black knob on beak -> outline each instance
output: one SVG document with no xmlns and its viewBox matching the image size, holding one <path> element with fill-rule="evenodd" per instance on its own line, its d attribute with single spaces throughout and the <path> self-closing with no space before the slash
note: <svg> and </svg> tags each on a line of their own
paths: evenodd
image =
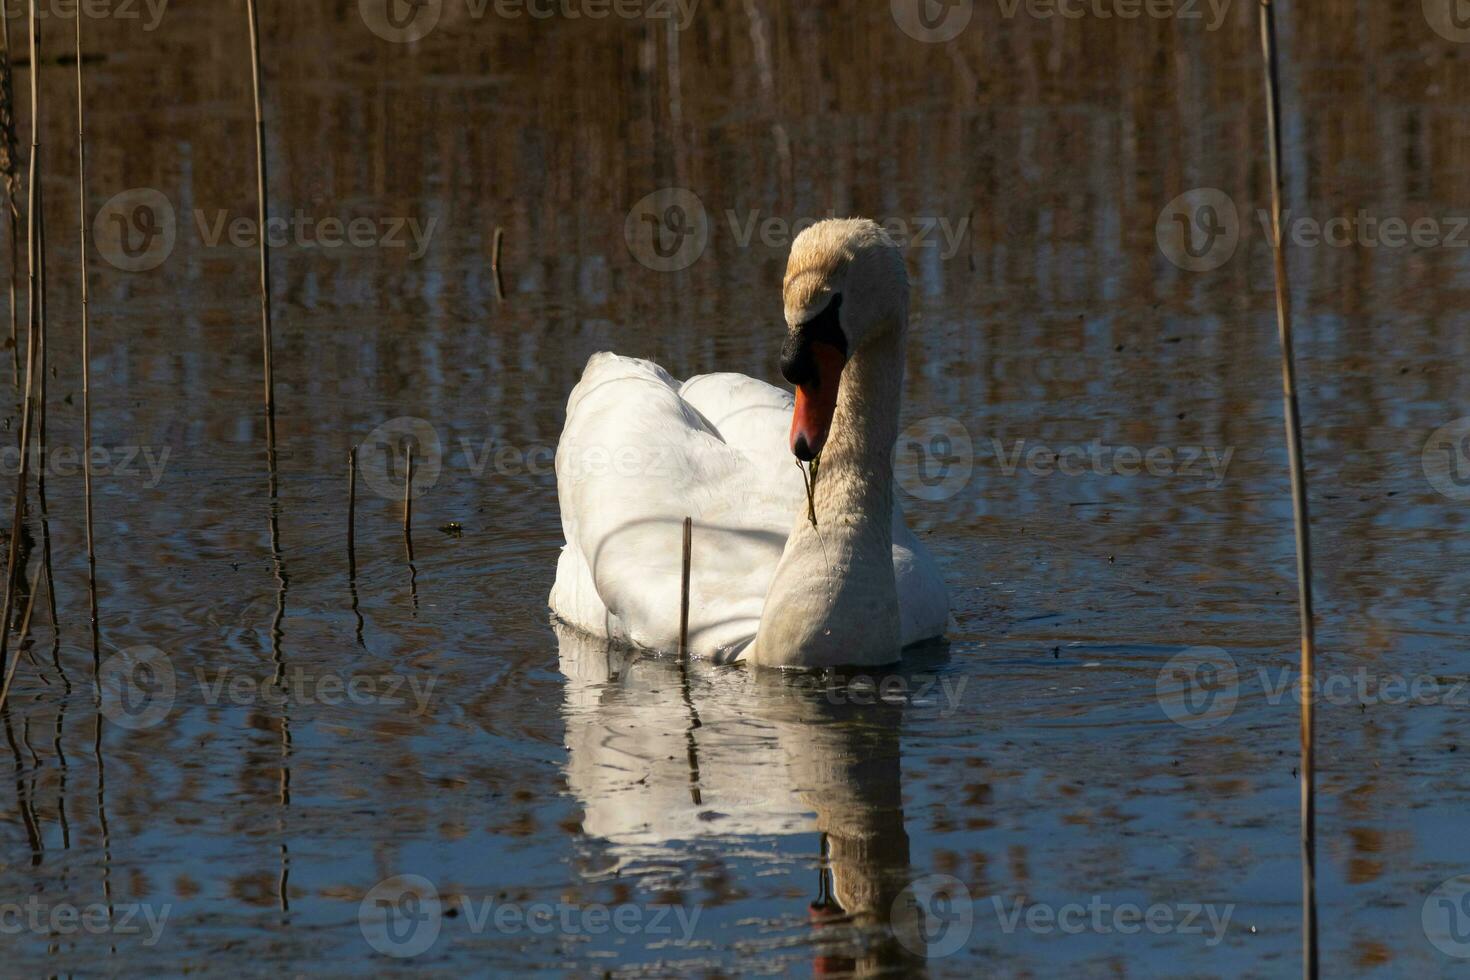
<svg viewBox="0 0 1470 980">
<path fill-rule="evenodd" d="M 839 314 L 842 298 L 841 293 L 833 294 L 828 304 L 821 313 L 801 324 L 786 337 L 780 356 L 780 368 L 782 376 L 790 383 L 798 386 L 818 380 L 818 369 L 810 347 L 813 343 L 822 342 L 838 349 L 845 357 L 848 352 L 847 338 L 841 328 Z"/>
</svg>

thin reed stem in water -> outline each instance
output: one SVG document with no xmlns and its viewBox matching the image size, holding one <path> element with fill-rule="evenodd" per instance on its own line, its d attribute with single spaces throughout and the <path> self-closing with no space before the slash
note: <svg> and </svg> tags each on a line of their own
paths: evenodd
<svg viewBox="0 0 1470 980">
<path fill-rule="evenodd" d="M 692 518 L 686 516 L 683 523 L 680 605 L 680 621 L 678 654 L 681 660 L 688 658 L 688 631 L 692 550 Z"/>
<path fill-rule="evenodd" d="M 0 710 L 5 705 L 20 658 L 19 652 L 27 637 L 38 591 L 43 581 L 42 566 L 38 564 L 30 584 L 30 591 L 17 638 L 17 654 L 10 663 L 4 674 L 3 686 L 0 686 Z"/>
<path fill-rule="evenodd" d="M 504 301 L 503 283 L 501 273 L 501 261 L 503 238 L 503 229 L 497 225 L 494 232 L 493 240 L 491 266 L 495 285 L 497 299 Z"/>
<path fill-rule="evenodd" d="M 355 574 L 355 515 L 356 493 L 357 447 L 352 447 L 349 451 L 348 520 L 347 535 L 347 550 L 350 572 Z"/>
<path fill-rule="evenodd" d="M 92 463 L 92 418 L 90 394 L 90 349 L 88 259 L 86 152 L 82 25 L 84 19 L 79 8 L 76 18 L 76 81 L 77 85 L 79 222 L 80 238 L 81 334 L 83 432 L 83 466 L 86 546 L 87 550 L 90 615 L 95 637 L 98 615 L 93 509 Z"/>
<path fill-rule="evenodd" d="M 1260 20 L 1265 77 L 1271 193 L 1272 237 L 1276 304 L 1296 546 L 1301 652 L 1300 656 L 1301 690 L 1314 691 L 1315 653 L 1315 623 L 1310 542 L 1310 523 L 1295 364 L 1288 280 L 1282 236 L 1283 190 L 1277 36 L 1272 0 L 1260 0 Z M 1319 970 L 1318 930 L 1315 888 L 1315 722 L 1312 698 L 1303 696 L 1300 707 L 1300 823 L 1303 900 L 1303 975 L 1310 980 L 1317 978 Z"/>
<path fill-rule="evenodd" d="M 356 636 L 358 644 L 365 647 L 363 635 L 364 627 L 356 584 L 355 535 L 356 481 L 358 447 L 354 446 L 349 451 L 348 521 L 347 542 L 347 551 L 349 578 L 348 584 L 352 610 L 356 621 Z"/>
<path fill-rule="evenodd" d="M 49 524 L 49 506 L 46 493 L 47 427 L 47 385 L 49 358 L 49 340 L 47 318 L 47 234 L 44 198 L 38 194 L 37 203 L 38 248 L 37 254 L 38 274 L 38 309 L 37 320 L 38 372 L 36 401 L 38 446 L 36 475 L 37 479 L 37 513 L 42 533 L 42 554 L 44 574 L 48 589 L 48 604 L 51 621 L 59 646 L 60 630 L 57 613 L 54 571 Z"/>
<path fill-rule="evenodd" d="M 36 316 L 36 342 L 38 347 L 36 388 L 37 452 L 38 463 L 47 459 L 47 398 L 49 357 L 47 323 L 47 238 L 43 192 L 39 190 L 36 196 L 36 235 L 37 247 L 35 258 L 37 267 Z M 35 471 L 40 494 L 44 499 L 45 485 L 45 465 L 39 465 Z M 44 181 L 43 168 L 37 166 L 37 181 Z"/>
<path fill-rule="evenodd" d="M 38 215 L 42 204 L 39 178 L 40 150 L 38 120 L 39 94 L 37 72 L 32 70 L 30 80 L 32 142 L 28 178 L 28 305 L 26 378 L 19 451 L 19 460 L 7 565 L 4 602 L 0 607 L 0 671 L 6 666 L 14 592 L 18 571 L 19 546 L 22 532 L 29 471 L 30 450 L 35 400 L 33 396 L 37 371 L 38 327 Z M 40 35 L 34 0 L 29 12 L 31 63 L 36 64 Z"/>
<path fill-rule="evenodd" d="M 414 559 L 412 539 L 412 486 L 414 471 L 413 449 L 411 443 L 405 446 L 406 470 L 403 516 L 403 530 L 407 551 L 408 559 L 411 563 Z"/>
<path fill-rule="evenodd" d="M 13 78 L 13 63 L 10 40 L 8 0 L 0 0 L 0 46 L 4 46 L 0 58 L 0 180 L 3 184 L 8 221 L 10 251 L 8 259 L 9 335 L 13 384 L 18 390 L 20 382 L 19 340 L 17 328 L 17 291 L 19 207 L 18 138 L 16 126 Z"/>
<path fill-rule="evenodd" d="M 275 436 L 275 407 L 273 373 L 273 329 L 271 309 L 271 291 L 267 226 L 267 191 L 268 181 L 260 61 L 259 24 L 256 0 L 247 0 L 256 131 L 259 254 L 262 328 L 263 362 L 268 453 L 273 467 L 276 447 Z"/>
</svg>

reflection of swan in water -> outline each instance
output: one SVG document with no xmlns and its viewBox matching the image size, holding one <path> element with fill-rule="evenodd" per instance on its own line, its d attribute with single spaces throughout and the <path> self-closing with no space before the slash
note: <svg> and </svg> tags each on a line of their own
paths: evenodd
<svg viewBox="0 0 1470 980">
<path fill-rule="evenodd" d="M 902 706 L 829 694 L 823 681 L 771 671 L 717 670 L 697 662 L 684 669 L 676 661 L 618 647 L 558 624 L 561 669 L 566 676 L 565 713 L 569 787 L 584 806 L 583 832 L 607 841 L 619 864 L 669 855 L 679 848 L 671 842 L 713 837 L 812 834 L 826 861 L 820 894 L 813 895 L 812 920 L 818 926 L 848 922 L 871 929 L 888 925 L 908 943 L 880 940 L 846 968 L 862 973 L 885 966 L 920 964 L 904 948 L 920 949 L 912 909 L 900 902 L 897 920 L 889 922 L 896 900 L 910 879 L 909 844 L 902 813 L 899 731 Z"/>
</svg>

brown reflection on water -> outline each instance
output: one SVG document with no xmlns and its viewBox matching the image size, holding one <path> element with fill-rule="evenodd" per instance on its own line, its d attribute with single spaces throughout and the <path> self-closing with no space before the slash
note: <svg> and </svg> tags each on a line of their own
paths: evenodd
<svg viewBox="0 0 1470 980">
<path fill-rule="evenodd" d="M 910 255 L 915 311 L 904 419 L 959 418 L 976 443 L 975 473 L 955 497 L 904 504 L 949 572 L 959 625 L 946 676 L 971 682 L 956 711 L 911 705 L 902 717 L 903 859 L 877 852 L 880 877 L 941 871 L 966 881 L 983 912 L 991 895 L 1063 902 L 1099 893 L 1238 903 L 1236 929 L 1219 950 L 1179 935 L 1134 945 L 1093 936 L 1087 953 L 1125 973 L 1176 963 L 1228 973 L 1295 968 L 1294 706 L 1264 698 L 1254 672 L 1293 662 L 1292 571 L 1264 207 L 1263 119 L 1253 4 L 1232 5 L 1218 31 L 1182 21 L 1012 17 L 985 3 L 955 42 L 924 45 L 899 31 L 885 3 L 702 2 L 686 31 L 656 20 L 476 19 L 456 0 L 423 42 L 393 45 L 366 30 L 355 4 L 262 3 L 273 215 L 372 220 L 406 244 L 323 249 L 304 239 L 275 250 L 282 584 L 275 564 L 264 458 L 253 247 L 209 244 L 213 229 L 255 212 L 244 4 L 171 6 L 155 31 L 119 18 L 87 21 L 90 208 L 129 188 L 156 188 L 178 212 L 178 245 L 158 270 L 131 274 L 92 258 L 96 442 L 170 453 L 157 472 L 116 455 L 96 500 L 104 654 L 146 643 L 167 652 L 180 680 L 179 703 L 161 726 L 131 733 L 99 714 L 92 701 L 80 480 L 56 467 L 47 483 L 61 645 L 42 606 L 6 712 L 0 884 L 70 903 L 172 902 L 174 923 L 156 948 L 125 937 L 23 937 L 17 961 L 40 970 L 159 969 L 179 963 L 368 964 L 356 903 L 379 879 L 406 871 L 434 878 L 442 893 L 610 903 L 698 895 L 711 923 L 699 950 L 600 949 L 618 966 L 664 958 L 698 969 L 732 968 L 742 942 L 773 968 L 862 953 L 861 935 L 824 945 L 805 919 L 824 816 L 766 835 L 728 831 L 603 876 L 615 856 L 572 787 L 563 678 L 543 608 L 560 540 L 548 451 L 583 360 L 601 347 L 657 358 L 679 376 L 723 368 L 773 379 L 787 221 L 858 212 L 936 228 Z M 1427 433 L 1465 413 L 1470 248 L 1293 247 L 1326 670 L 1462 677 L 1465 503 L 1435 494 L 1420 471 Z M 1288 198 L 1296 216 L 1454 219 L 1470 195 L 1470 49 L 1434 34 L 1417 5 L 1283 10 Z M 1434 967 L 1416 921 L 1423 895 L 1463 869 L 1447 830 L 1470 800 L 1452 752 L 1466 740 L 1455 706 L 1325 705 L 1320 715 L 1323 954 L 1333 975 Z M 45 59 L 41 77 L 52 315 L 51 444 L 80 445 L 72 69 Z M 346 580 L 344 456 L 380 423 L 405 414 L 430 420 L 447 449 L 439 483 L 415 504 L 414 571 L 404 565 L 398 501 L 359 484 L 355 617 Z M 1165 723 L 1152 697 L 1157 670 L 1179 647 L 1225 647 L 1252 679 L 1230 724 L 1199 733 Z M 1013 448 L 1113 445 L 1232 449 L 1225 478 L 1038 474 L 1001 466 Z M 1207 274 L 1180 270 L 1161 253 L 1154 230 L 1164 204 L 1194 187 L 1220 187 L 1239 210 L 1242 238 L 1234 258 Z M 698 194 L 709 221 L 709 247 L 687 271 L 660 274 L 637 262 L 622 238 L 634 202 L 670 184 Z M 209 680 L 403 675 L 435 683 L 427 704 L 208 701 Z M 454 927 L 433 954 L 444 969 L 550 969 L 567 957 L 551 943 Z M 1075 957 L 1046 937 L 988 931 L 933 972 L 1051 971 Z M 495 227 L 505 229 L 505 301 L 497 300 L 488 259 Z M 50 20 L 42 43 L 55 56 L 71 23 Z"/>
</svg>

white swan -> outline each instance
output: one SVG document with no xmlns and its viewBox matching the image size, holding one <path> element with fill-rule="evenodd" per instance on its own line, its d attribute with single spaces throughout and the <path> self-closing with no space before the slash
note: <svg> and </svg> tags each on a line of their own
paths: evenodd
<svg viewBox="0 0 1470 980">
<path fill-rule="evenodd" d="M 876 223 L 864 220 L 828 220 L 806 229 L 793 243 L 783 289 L 787 336 L 781 357 L 781 373 L 797 387 L 797 396 L 739 374 L 702 375 L 680 383 L 651 362 L 602 353 L 592 355 L 571 395 L 555 463 L 565 541 L 549 603 L 560 620 L 592 635 L 659 651 L 673 650 L 678 642 L 683 518 L 694 520 L 689 635 L 695 656 L 781 667 L 875 666 L 895 662 L 902 647 L 944 635 L 949 619 L 948 596 L 936 564 L 907 527 L 894 499 L 892 463 L 904 367 L 909 282 L 900 251 Z M 812 525 L 799 461 L 818 457 Z"/>
</svg>

